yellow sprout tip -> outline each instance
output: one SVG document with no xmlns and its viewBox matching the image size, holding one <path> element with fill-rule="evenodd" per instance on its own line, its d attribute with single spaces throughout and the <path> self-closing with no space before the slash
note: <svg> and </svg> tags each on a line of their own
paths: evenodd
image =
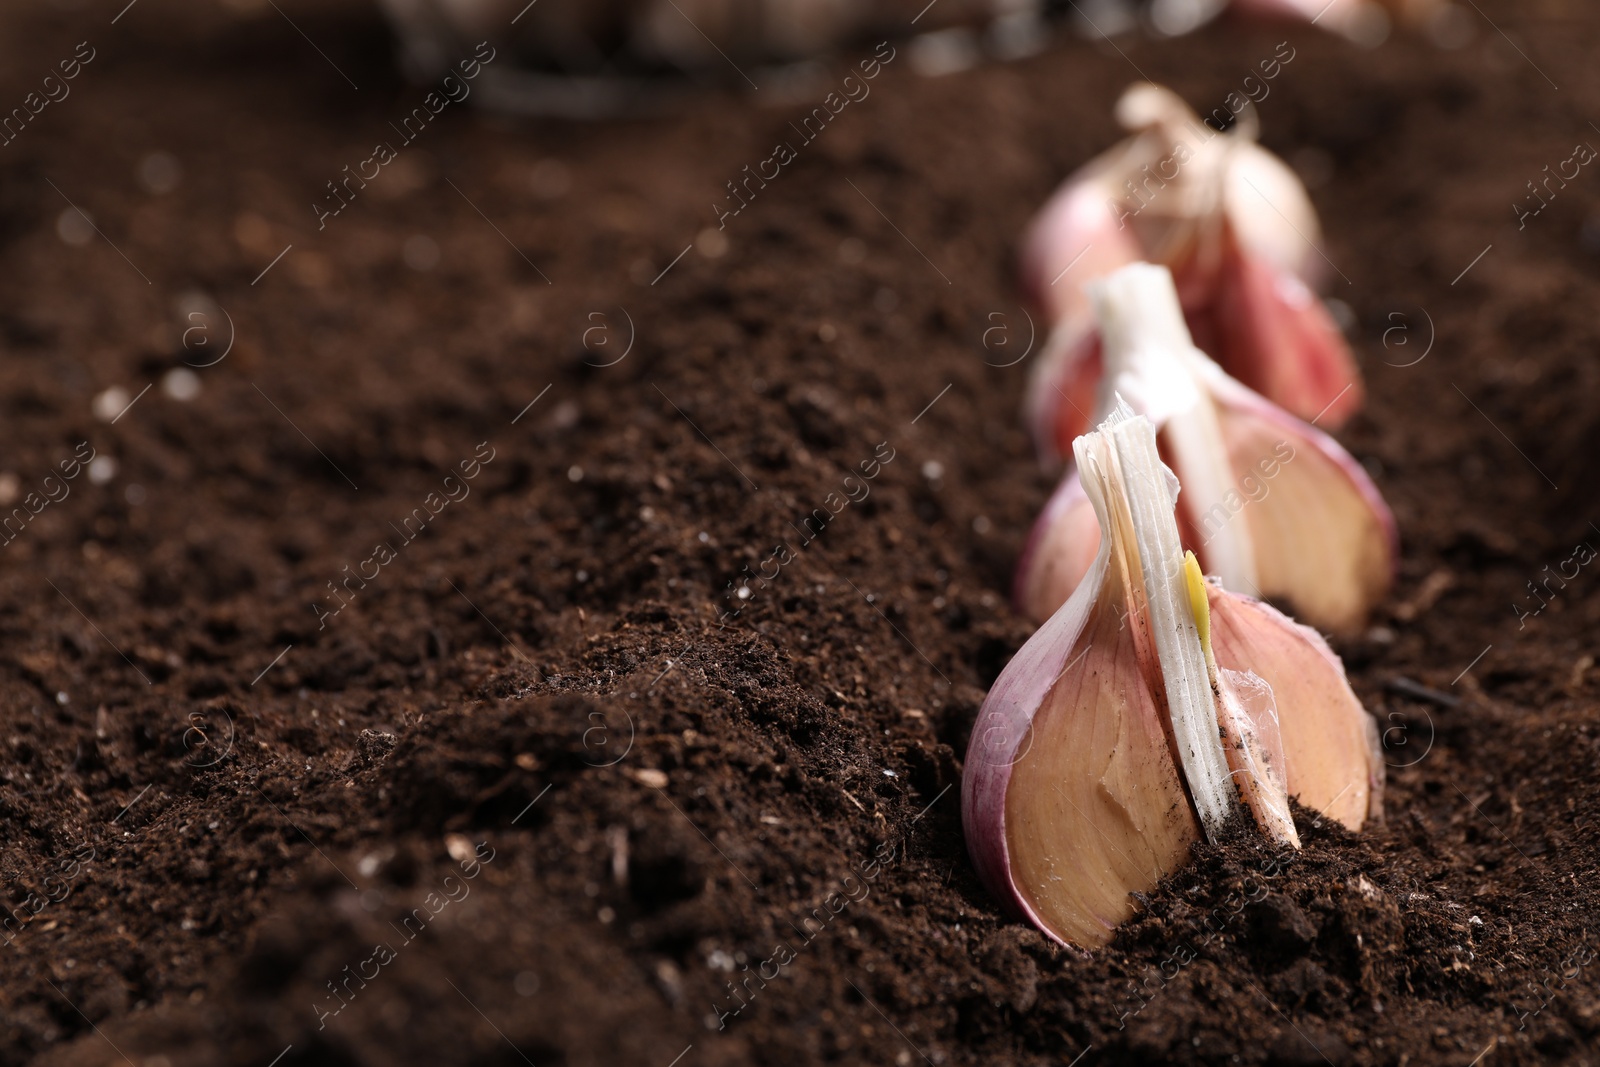
<svg viewBox="0 0 1600 1067">
<path fill-rule="evenodd" d="M 1192 614 L 1197 627 L 1202 648 L 1209 648 L 1209 610 L 1206 585 L 1200 566 L 1193 552 L 1186 550 L 1184 563 L 1187 590 Z"/>
</svg>

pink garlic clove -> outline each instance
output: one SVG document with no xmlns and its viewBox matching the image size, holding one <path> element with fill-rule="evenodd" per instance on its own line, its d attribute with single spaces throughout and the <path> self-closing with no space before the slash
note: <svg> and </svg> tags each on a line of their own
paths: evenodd
<svg viewBox="0 0 1600 1067">
<path fill-rule="evenodd" d="M 1242 522 L 1249 527 L 1255 568 L 1256 590 L 1241 590 L 1288 601 L 1300 616 L 1336 633 L 1357 630 L 1393 584 L 1398 557 L 1398 539 L 1393 517 L 1365 470 L 1334 439 L 1284 412 L 1212 367 L 1207 372 L 1223 437 L 1242 494 L 1213 503 L 1208 513 L 1191 515 L 1202 547 L 1219 522 Z M 1231 513 L 1222 519 L 1218 509 Z"/>
<path fill-rule="evenodd" d="M 1214 309 L 1209 318 L 1213 351 L 1228 353 L 1228 373 L 1292 414 L 1337 429 L 1362 407 L 1364 391 L 1352 353 L 1325 306 L 1298 277 L 1242 250 L 1236 242 L 1229 242 L 1218 281 Z"/>
<path fill-rule="evenodd" d="M 1393 518 L 1364 470 L 1337 442 L 1234 380 L 1190 343 L 1171 278 L 1163 268 L 1140 263 L 1123 268 L 1096 285 L 1104 332 L 1104 379 L 1098 410 L 1106 411 L 1115 394 L 1152 419 L 1158 430 L 1161 454 L 1186 488 L 1177 505 L 1182 541 L 1230 590 L 1287 601 L 1307 621 L 1336 632 L 1356 629 L 1392 585 L 1398 550 Z M 1038 521 L 1017 572 L 1015 601 L 1030 617 L 1043 621 L 1071 594 L 1085 573 L 1099 534 L 1077 505 L 1077 471 L 1069 468 L 1060 489 Z"/>
<path fill-rule="evenodd" d="M 1099 429 L 1074 442 L 1083 493 L 1060 495 L 1062 514 L 1081 516 L 1086 501 L 1099 529 L 1094 557 L 1073 595 L 1020 649 L 991 689 L 974 726 L 963 773 L 963 823 L 977 871 L 997 898 L 1052 937 L 1084 948 L 1104 944 L 1134 911 L 1133 893 L 1148 891 L 1186 860 L 1190 846 L 1245 810 L 1268 839 L 1297 848 L 1288 790 L 1295 789 L 1344 822 L 1354 802 L 1372 804 L 1372 748 L 1350 713 L 1365 717 L 1322 639 L 1263 607 L 1200 579 L 1197 561 L 1180 548 L 1174 504 L 1178 486 L 1159 458 L 1151 422 L 1119 404 Z M 1343 793 L 1332 792 L 1333 776 L 1348 773 Z"/>
<path fill-rule="evenodd" d="M 1316 631 L 1297 623 L 1266 603 L 1226 592 L 1213 584 L 1209 590 L 1212 647 L 1218 664 L 1225 669 L 1253 672 L 1269 685 L 1279 708 L 1286 792 L 1307 807 L 1333 818 L 1353 831 L 1380 817 L 1385 774 L 1376 725 L 1350 688 L 1341 662 Z"/>
<path fill-rule="evenodd" d="M 1095 371 L 1097 325 L 1082 285 L 1133 262 L 1146 260 L 1170 267 L 1190 326 L 1203 345 L 1230 373 L 1294 413 L 1336 427 L 1358 409 L 1363 398 L 1357 367 L 1342 336 L 1310 287 L 1326 269 L 1318 247 L 1321 232 L 1305 187 L 1288 167 L 1239 131 L 1223 134 L 1203 124 L 1178 96 L 1160 87 L 1143 82 L 1128 88 L 1116 107 L 1119 121 L 1132 135 L 1073 173 L 1030 224 L 1021 256 L 1021 283 L 1051 324 L 1051 334 L 1030 375 L 1026 414 L 1039 451 L 1046 460 L 1065 455 L 1069 443 L 1091 424 L 1082 398 Z"/>
<path fill-rule="evenodd" d="M 1017 568 L 1013 599 L 1017 610 L 1025 616 L 1039 620 L 1049 619 L 1078 586 L 1091 567 L 1100 544 L 1099 521 L 1073 466 L 1061 481 L 1034 526 Z"/>
</svg>

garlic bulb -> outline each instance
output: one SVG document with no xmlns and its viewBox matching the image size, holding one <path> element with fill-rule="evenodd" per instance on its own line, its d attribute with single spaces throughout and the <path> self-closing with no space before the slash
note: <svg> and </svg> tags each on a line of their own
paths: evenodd
<svg viewBox="0 0 1600 1067">
<path fill-rule="evenodd" d="M 1363 468 L 1336 442 L 1231 378 L 1191 342 L 1171 274 L 1164 267 L 1133 263 L 1088 286 L 1102 339 L 1103 367 L 1096 408 L 1102 418 L 1120 398 L 1156 426 L 1163 455 L 1186 488 L 1178 509 L 1184 542 L 1230 591 L 1286 600 L 1303 620 L 1332 631 L 1355 630 L 1392 584 L 1398 549 L 1393 517 Z M 1019 609 L 1039 622 L 1052 616 L 1088 571 L 1099 541 L 1099 526 L 1076 472 L 1070 468 L 1038 521 L 1017 571 L 1016 598 Z"/>
<path fill-rule="evenodd" d="M 1290 847 L 1299 845 L 1287 804 L 1291 796 L 1356 830 L 1377 807 L 1381 783 L 1375 728 L 1346 683 L 1342 667 L 1318 636 L 1268 607 L 1201 580 L 1193 556 L 1182 552 L 1173 508 L 1177 484 L 1159 459 L 1154 426 L 1124 407 L 1075 444 L 1076 463 L 1102 535 L 1089 572 L 1066 604 L 1029 639 L 996 681 L 974 725 L 963 776 L 963 823 L 974 864 L 991 891 L 1053 938 L 1084 947 L 1104 944 L 1134 909 L 1130 893 L 1148 890 L 1183 862 L 1202 834 L 1212 838 L 1237 811 L 1247 810 L 1264 834 Z"/>
<path fill-rule="evenodd" d="M 1022 280 L 1031 298 L 1045 310 L 1053 328 L 1029 382 L 1028 418 L 1042 456 L 1065 455 L 1071 442 L 1087 429 L 1102 360 L 1095 316 L 1081 285 L 1129 263 L 1148 260 L 1172 269 L 1190 329 L 1224 369 L 1295 415 L 1336 427 L 1361 407 L 1362 391 L 1356 364 L 1340 332 L 1311 287 L 1324 269 L 1317 217 L 1301 182 L 1288 167 L 1239 131 L 1223 134 L 1203 124 L 1175 93 L 1142 82 L 1124 92 L 1115 115 L 1133 135 L 1075 172 L 1032 221 L 1022 254 Z"/>
</svg>

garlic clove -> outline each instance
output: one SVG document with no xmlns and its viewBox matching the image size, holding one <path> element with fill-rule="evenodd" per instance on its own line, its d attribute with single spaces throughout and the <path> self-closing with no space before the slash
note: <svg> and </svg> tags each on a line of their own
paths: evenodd
<svg viewBox="0 0 1600 1067">
<path fill-rule="evenodd" d="M 1364 469 L 1333 439 L 1287 413 L 1226 374 L 1191 344 L 1171 277 L 1163 267 L 1135 263 L 1105 278 L 1093 288 L 1104 335 L 1101 411 L 1120 397 L 1158 426 L 1162 455 L 1186 489 L 1177 506 L 1184 544 L 1197 552 L 1206 571 L 1219 575 L 1227 588 L 1257 596 L 1282 598 L 1311 623 L 1339 632 L 1355 630 L 1392 585 L 1398 550 L 1393 518 Z M 1035 620 L 1046 619 L 1078 586 L 1099 533 L 1077 504 L 1077 471 L 1073 467 L 1038 521 L 1017 571 L 1015 602 Z"/>
<path fill-rule="evenodd" d="M 1100 546 L 1099 521 L 1073 466 L 1061 481 L 1034 526 L 1017 567 L 1013 601 L 1020 614 L 1041 621 L 1049 619 L 1079 585 L 1090 570 Z"/>
<path fill-rule="evenodd" d="M 994 683 L 974 728 L 963 776 L 963 818 L 970 849 L 981 877 L 1011 906 L 1057 939 L 1086 946 L 1105 943 L 1133 908 L 1128 893 L 1150 889 L 1185 858 L 1190 844 L 1219 829 L 1239 803 L 1218 728 L 1216 705 L 1188 589 L 1173 511 L 1174 483 L 1159 459 L 1152 425 L 1123 408 L 1075 445 L 1084 491 L 1103 533 L 1088 573 L 1070 599 L 1031 637 Z"/>
<path fill-rule="evenodd" d="M 1338 428 L 1363 406 L 1364 391 L 1352 353 L 1324 304 L 1297 276 L 1243 250 L 1237 241 L 1229 240 L 1217 286 L 1215 308 L 1208 321 L 1212 350 L 1227 353 L 1229 373 L 1294 415 Z"/>
<path fill-rule="evenodd" d="M 1398 558 L 1398 540 L 1393 517 L 1364 468 L 1332 438 L 1282 411 L 1211 366 L 1203 369 L 1217 403 L 1219 425 L 1240 488 L 1232 499 L 1220 498 L 1206 513 L 1193 515 L 1193 524 L 1203 538 L 1220 523 L 1242 523 L 1251 533 L 1256 589 L 1238 589 L 1288 601 L 1300 617 L 1336 633 L 1358 630 L 1373 605 L 1381 601 L 1392 585 Z"/>
<path fill-rule="evenodd" d="M 1154 261 L 1172 269 L 1185 314 L 1201 345 L 1238 378 L 1296 414 L 1337 428 L 1363 401 L 1358 370 L 1342 335 L 1310 288 L 1325 271 L 1315 210 L 1300 180 L 1286 165 L 1250 140 L 1248 131 L 1222 134 L 1204 125 L 1176 93 L 1140 82 L 1126 90 L 1116 107 L 1118 120 L 1132 135 L 1072 174 L 1030 225 L 1021 257 L 1022 285 L 1051 321 L 1051 334 L 1030 375 L 1026 417 L 1043 458 L 1066 456 L 1070 442 L 1092 425 L 1083 396 L 1097 369 L 1096 319 L 1080 285 L 1138 260 Z"/>
<path fill-rule="evenodd" d="M 1030 919 L 1059 938 L 1083 946 L 1104 944 L 1135 909 L 1130 892 L 1154 890 L 1163 874 L 1180 866 L 1202 831 L 1184 789 L 1162 721 L 1162 707 L 1148 684 L 1135 647 L 1139 620 L 1125 620 L 1117 609 L 1126 597 L 1116 568 L 1111 568 L 1073 649 L 1072 668 L 1060 674 L 1033 718 L 1028 749 L 1012 769 L 1005 800 L 1005 834 L 1010 862 L 1005 881 L 1014 886 Z M 969 825 L 968 841 L 985 833 Z"/>
<path fill-rule="evenodd" d="M 1086 501 L 1100 531 L 1092 563 L 1070 598 L 1024 645 L 991 688 L 974 727 L 963 775 L 963 825 L 977 871 L 997 896 L 1056 940 L 1081 946 L 1104 945 L 1134 909 L 1130 894 L 1148 890 L 1185 860 L 1190 845 L 1217 832 L 1242 806 L 1267 838 L 1288 847 L 1300 846 L 1289 805 L 1290 794 L 1355 828 L 1375 809 L 1382 779 L 1374 726 L 1350 690 L 1340 665 L 1321 638 L 1268 607 L 1204 579 L 1194 554 L 1179 548 L 1176 481 L 1161 461 L 1153 423 L 1119 402 L 1099 429 L 1074 442 L 1082 494 L 1059 496 L 1063 513 L 1081 517 Z M 1120 334 L 1114 322 L 1106 333 L 1113 344 Z"/>
<path fill-rule="evenodd" d="M 1253 673 L 1269 686 L 1280 714 L 1285 789 L 1305 806 L 1333 818 L 1351 830 L 1358 830 L 1370 819 L 1380 818 L 1385 773 L 1376 724 L 1351 690 L 1341 662 L 1317 632 L 1286 617 L 1268 604 L 1208 584 L 1212 648 L 1220 668 Z"/>
</svg>

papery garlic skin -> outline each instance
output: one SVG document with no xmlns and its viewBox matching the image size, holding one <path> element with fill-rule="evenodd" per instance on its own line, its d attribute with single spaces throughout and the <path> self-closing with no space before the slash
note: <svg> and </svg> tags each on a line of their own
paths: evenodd
<svg viewBox="0 0 1600 1067">
<path fill-rule="evenodd" d="M 1352 691 L 1339 658 L 1316 631 L 1297 623 L 1266 603 L 1208 584 L 1212 648 L 1222 669 L 1257 674 L 1271 689 L 1278 710 L 1286 794 L 1354 831 L 1381 818 L 1385 770 L 1377 724 Z"/>
<path fill-rule="evenodd" d="M 1190 342 L 1170 273 L 1158 266 L 1134 263 L 1090 286 L 1102 326 L 1104 349 L 1098 411 L 1105 412 L 1121 397 L 1158 426 L 1162 456 L 1186 487 L 1178 508 L 1184 542 L 1228 589 L 1251 595 L 1284 598 L 1308 621 L 1336 632 L 1356 629 L 1391 586 L 1399 547 L 1393 518 L 1367 473 L 1336 441 L 1280 409 L 1230 377 Z M 1076 471 L 1070 468 L 1039 520 L 1017 569 L 1017 607 L 1038 621 L 1049 617 L 1077 585 L 1100 532 L 1081 496 Z"/>
<path fill-rule="evenodd" d="M 1089 456 L 1093 465 L 1103 466 L 1113 454 L 1120 465 L 1122 496 L 1128 509 L 1126 520 L 1108 507 L 1111 520 L 1129 522 L 1143 581 L 1133 592 L 1144 604 L 1163 682 L 1171 729 L 1189 791 L 1207 836 L 1214 837 L 1238 805 L 1229 780 L 1229 765 L 1217 731 L 1216 713 L 1199 625 L 1190 603 L 1185 558 L 1173 512 L 1178 485 L 1160 461 L 1154 428 L 1143 417 L 1130 417 L 1111 423 L 1108 430 L 1114 453 L 1104 441 L 1088 436 L 1075 447 L 1080 464 Z M 1162 471 L 1163 479 L 1144 477 L 1145 471 Z"/>
<path fill-rule="evenodd" d="M 1237 480 L 1224 444 L 1224 433 L 1207 384 L 1196 375 L 1191 361 L 1205 358 L 1192 343 L 1169 270 L 1144 263 L 1128 265 L 1086 286 L 1095 308 L 1102 340 L 1104 365 L 1097 410 L 1104 412 L 1125 401 L 1134 412 L 1148 416 L 1162 437 L 1163 456 L 1186 490 L 1183 503 L 1222 499 Z M 1239 591 L 1255 590 L 1257 579 L 1253 541 L 1247 524 L 1229 524 L 1206 544 L 1206 570 L 1221 576 L 1226 586 Z"/>
<path fill-rule="evenodd" d="M 1052 329 L 1030 376 L 1026 415 L 1042 458 L 1066 456 L 1070 443 L 1091 426 L 1092 405 L 1085 402 L 1098 378 L 1100 349 L 1095 316 L 1081 285 L 1129 263 L 1149 260 L 1172 268 L 1190 329 L 1227 370 L 1297 415 L 1336 427 L 1361 407 L 1362 391 L 1355 360 L 1328 312 L 1312 291 L 1325 270 L 1316 215 L 1303 185 L 1287 166 L 1240 132 L 1220 133 L 1203 124 L 1175 93 L 1142 82 L 1127 89 L 1116 108 L 1118 120 L 1133 135 L 1076 171 L 1031 222 L 1021 256 L 1021 279 L 1029 297 L 1044 310 Z"/>
<path fill-rule="evenodd" d="M 1255 673 L 1222 668 L 1216 659 L 1211 637 L 1209 597 L 1210 592 L 1193 551 L 1185 553 L 1186 589 L 1198 629 L 1210 685 L 1216 700 L 1217 721 L 1223 745 L 1241 799 L 1267 837 L 1298 849 L 1300 842 L 1289 807 L 1280 720 L 1272 687 Z"/>
</svg>

